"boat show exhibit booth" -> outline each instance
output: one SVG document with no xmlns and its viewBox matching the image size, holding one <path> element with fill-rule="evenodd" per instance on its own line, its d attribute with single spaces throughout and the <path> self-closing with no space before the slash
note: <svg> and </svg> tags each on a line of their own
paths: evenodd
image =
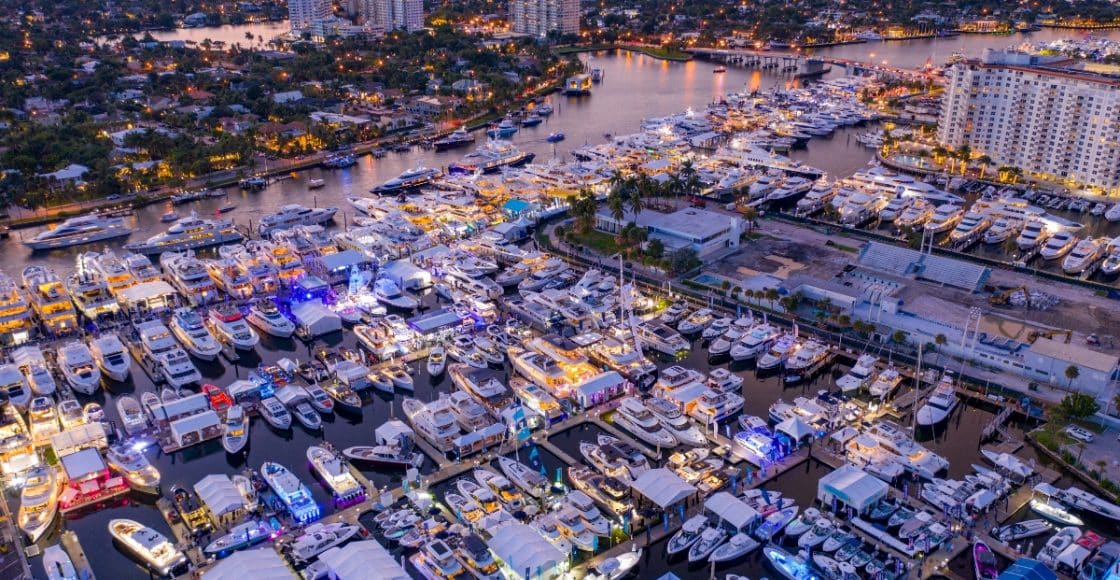
<svg viewBox="0 0 1120 580">
<path fill-rule="evenodd" d="M 599 374 L 578 385 L 572 392 L 578 405 L 584 409 L 590 408 L 606 402 L 626 392 L 628 381 L 616 371 L 611 370 Z"/>
<path fill-rule="evenodd" d="M 319 302 L 310 301 L 292 305 L 291 311 L 301 335 L 312 338 L 342 330 L 342 321 L 340 317 Z"/>
<path fill-rule="evenodd" d="M 715 515 L 724 523 L 738 532 L 751 532 L 759 520 L 760 514 L 752 507 L 745 502 L 730 493 L 721 491 L 714 494 L 705 501 L 704 506 L 707 511 Z"/>
<path fill-rule="evenodd" d="M 775 431 L 789 436 L 794 442 L 799 444 L 806 439 L 810 439 L 814 437 L 815 433 L 814 429 L 799 417 L 790 417 L 780 423 L 775 427 Z"/>
<path fill-rule="evenodd" d="M 409 328 L 416 332 L 422 343 L 431 344 L 448 339 L 458 333 L 464 325 L 463 317 L 453 311 L 446 309 L 436 309 L 417 315 L 406 320 Z"/>
<path fill-rule="evenodd" d="M 184 417 L 171 422 L 169 428 L 172 441 L 176 447 L 181 448 L 220 436 L 222 429 L 222 420 L 213 410 L 207 410 L 201 413 Z"/>
<path fill-rule="evenodd" d="M 818 500 L 825 506 L 833 505 L 834 501 L 845 506 L 849 506 L 857 512 L 862 514 L 888 495 L 889 485 L 881 480 L 850 464 L 846 464 L 821 478 L 818 483 Z"/>
<path fill-rule="evenodd" d="M 217 528 L 224 528 L 240 520 L 247 512 L 244 496 L 227 474 L 210 474 L 197 482 L 193 487 L 198 496 L 205 506 L 212 521 Z"/>
<path fill-rule="evenodd" d="M 388 278 L 403 290 L 411 290 L 432 287 L 433 281 L 431 273 L 427 270 L 417 266 L 407 259 L 390 261 L 380 269 L 379 276 Z"/>
<path fill-rule="evenodd" d="M 409 575 L 385 548 L 375 540 L 352 541 L 344 546 L 332 548 L 319 555 L 319 560 L 329 568 L 329 577 L 339 580 L 364 580 L 375 577 L 381 580 L 410 580 Z"/>
<path fill-rule="evenodd" d="M 57 456 L 67 455 L 87 448 L 103 449 L 107 447 L 107 436 L 102 422 L 88 423 L 67 429 L 51 436 L 51 446 Z"/>
<path fill-rule="evenodd" d="M 511 523 L 497 529 L 486 543 L 500 560 L 504 561 L 508 566 L 507 577 L 518 580 L 540 579 L 549 580 L 562 577 L 568 568 L 567 555 L 527 524 Z"/>
<path fill-rule="evenodd" d="M 312 258 L 308 262 L 308 272 L 332 285 L 345 283 L 349 280 L 353 267 L 363 271 L 371 267 L 372 261 L 362 253 L 352 249 L 347 249 L 341 251 Z"/>
<path fill-rule="evenodd" d="M 254 580 L 293 580 L 297 577 L 276 550 L 270 547 L 235 552 L 227 557 L 217 561 L 214 565 L 206 569 L 201 575 L 202 580 L 243 580 L 250 577 Z"/>
<path fill-rule="evenodd" d="M 65 513 L 89 505 L 93 503 L 128 491 L 129 487 L 122 477 L 113 475 L 104 461 L 99 451 L 94 448 L 86 448 L 59 458 L 67 480 L 66 486 L 59 498 L 59 511 Z"/>
<path fill-rule="evenodd" d="M 666 512 L 674 506 L 696 495 L 699 491 L 670 470 L 665 468 L 649 469 L 637 477 L 631 485 L 636 500 L 634 507 L 636 511 L 640 511 L 644 507 L 654 505 Z"/>
<path fill-rule="evenodd" d="M 143 315 L 167 311 L 174 308 L 178 305 L 178 293 L 169 283 L 160 280 L 141 283 L 121 290 L 118 294 L 118 300 L 123 311 L 131 315 Z"/>
</svg>

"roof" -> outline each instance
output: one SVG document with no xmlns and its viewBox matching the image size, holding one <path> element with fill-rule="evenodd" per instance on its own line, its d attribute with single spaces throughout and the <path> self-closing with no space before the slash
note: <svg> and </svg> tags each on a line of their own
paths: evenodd
<svg viewBox="0 0 1120 580">
<path fill-rule="evenodd" d="M 512 572 L 510 576 L 520 579 L 527 568 L 533 574 L 538 568 L 546 572 L 566 561 L 566 555 L 534 529 L 524 524 L 512 523 L 499 527 L 487 542 L 491 550 L 508 565 Z"/>
<path fill-rule="evenodd" d="M 209 474 L 194 485 L 194 490 L 209 509 L 211 513 L 217 516 L 238 511 L 245 507 L 244 499 L 240 491 L 228 476 L 224 474 Z"/>
<path fill-rule="evenodd" d="M 371 262 L 364 254 L 355 250 L 349 249 L 322 256 L 318 259 L 327 271 L 336 271 L 342 269 L 348 269 L 355 265 L 362 265 Z"/>
<path fill-rule="evenodd" d="M 1027 558 L 1021 558 L 1015 562 L 1001 573 L 998 578 L 1000 580 L 1056 580 L 1057 577 L 1055 573 L 1039 561 Z"/>
<path fill-rule="evenodd" d="M 162 403 L 153 412 L 157 419 L 170 420 L 185 415 L 193 414 L 209 408 L 209 403 L 207 395 L 201 393 L 197 393 Z"/>
<path fill-rule="evenodd" d="M 342 547 L 331 548 L 319 556 L 319 560 L 328 566 L 333 576 L 339 580 L 363 580 L 371 577 L 371 571 L 376 571 L 376 577 L 382 580 L 409 580 L 409 576 L 388 551 L 375 540 L 365 540 L 350 543 Z"/>
<path fill-rule="evenodd" d="M 257 549 L 238 551 L 219 561 L 202 573 L 202 580 L 243 580 L 246 576 L 246 572 L 251 570 L 251 577 L 255 580 L 288 580 L 297 578 L 278 553 L 271 547 Z"/>
<path fill-rule="evenodd" d="M 889 485 L 881 480 L 850 464 L 846 464 L 821 478 L 818 483 L 818 494 L 823 490 L 849 505 L 861 510 L 886 495 L 888 491 Z"/>
<path fill-rule="evenodd" d="M 427 271 L 415 265 L 406 259 L 402 259 L 389 262 L 380 268 L 382 271 L 399 276 L 408 276 L 420 273 L 427 273 Z"/>
<path fill-rule="evenodd" d="M 259 390 L 261 386 L 260 384 L 249 380 L 241 379 L 242 380 L 237 380 L 230 384 L 227 389 L 231 397 L 237 398 L 236 397 L 244 393 L 251 393 Z"/>
<path fill-rule="evenodd" d="M 93 473 L 101 472 L 107 468 L 98 450 L 93 448 L 87 448 L 67 455 L 60 458 L 62 464 L 67 476 L 72 480 L 79 480 Z"/>
<path fill-rule="evenodd" d="M 300 303 L 292 306 L 291 311 L 297 322 L 308 327 L 312 327 L 323 325 L 323 329 L 318 329 L 321 333 L 327 329 L 340 329 L 342 326 L 341 318 L 336 314 L 327 308 L 322 303 L 312 301 Z"/>
<path fill-rule="evenodd" d="M 1030 346 L 1030 352 L 1032 353 L 1070 363 L 1079 367 L 1105 372 L 1110 372 L 1115 369 L 1120 361 L 1117 356 L 1097 352 L 1073 343 L 1067 343 L 1050 338 L 1040 337 Z"/>
<path fill-rule="evenodd" d="M 408 324 L 417 331 L 423 334 L 429 333 L 445 327 L 459 325 L 462 321 L 459 314 L 446 309 L 437 309 L 406 320 Z"/>
<path fill-rule="evenodd" d="M 134 303 L 156 297 L 172 295 L 177 294 L 172 286 L 165 281 L 159 280 L 134 285 L 125 289 L 120 292 L 121 300 L 127 303 Z"/>
<path fill-rule="evenodd" d="M 760 516 L 756 510 L 730 493 L 721 491 L 716 493 L 705 501 L 705 508 L 718 516 L 737 530 L 742 530 L 754 522 Z"/>
<path fill-rule="evenodd" d="M 776 426 L 776 430 L 788 435 L 795 440 L 799 440 L 805 437 L 812 436 L 814 432 L 813 428 L 807 424 L 804 420 L 799 417 L 790 417 Z"/>
<path fill-rule="evenodd" d="M 697 489 L 686 482 L 670 470 L 662 468 L 648 470 L 640 475 L 632 484 L 633 489 L 653 502 L 663 509 L 673 505 L 696 493 Z"/>
<path fill-rule="evenodd" d="M 212 410 L 207 410 L 198 414 L 185 417 L 171 422 L 170 427 L 173 436 L 181 437 L 183 434 L 199 431 L 205 428 L 219 425 L 221 421 L 218 415 Z"/>
<path fill-rule="evenodd" d="M 626 381 L 618 372 L 612 370 L 598 374 L 579 385 L 576 390 L 584 397 L 588 397 L 597 393 L 605 391 Z"/>
<path fill-rule="evenodd" d="M 502 207 L 505 210 L 512 213 L 520 213 L 530 208 L 531 204 L 527 201 L 515 198 L 511 198 L 504 203 Z"/>
<path fill-rule="evenodd" d="M 395 442 L 402 436 L 410 439 L 414 437 L 414 431 L 407 425 L 401 421 L 396 419 L 387 421 L 376 428 L 374 433 L 375 439 L 379 444 L 385 442 Z"/>
<path fill-rule="evenodd" d="M 102 423 L 97 422 L 93 423 L 89 423 L 70 428 L 51 436 L 51 445 L 56 451 L 77 448 L 91 443 L 100 441 L 101 446 L 105 443 L 106 437 L 105 430 Z"/>
<path fill-rule="evenodd" d="M 841 443 L 845 443 L 857 436 L 861 433 L 854 428 L 846 425 L 845 427 L 833 433 L 830 438 Z"/>
</svg>

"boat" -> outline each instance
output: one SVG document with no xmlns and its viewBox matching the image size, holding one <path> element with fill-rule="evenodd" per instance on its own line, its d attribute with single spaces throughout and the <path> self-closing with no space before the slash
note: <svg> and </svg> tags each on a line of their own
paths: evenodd
<svg viewBox="0 0 1120 580">
<path fill-rule="evenodd" d="M 297 563 L 305 563 L 310 561 L 327 550 L 343 544 L 358 535 L 360 531 L 360 526 L 340 522 L 328 524 L 313 524 L 307 527 L 302 534 L 293 541 L 290 546 L 290 554 Z"/>
<path fill-rule="evenodd" d="M 287 508 L 297 523 L 306 523 L 318 518 L 321 513 L 309 491 L 292 472 L 282 465 L 272 462 L 265 462 L 260 469 L 261 476 Z"/>
<path fill-rule="evenodd" d="M 518 127 L 511 117 L 507 116 L 501 122 L 491 125 L 487 130 L 487 136 L 493 139 L 498 138 L 503 138 L 512 135 L 518 131 Z"/>
<path fill-rule="evenodd" d="M 307 429 L 312 430 L 318 430 L 322 428 L 322 418 L 308 402 L 304 401 L 298 401 L 293 407 L 291 413 L 301 425 Z"/>
<path fill-rule="evenodd" d="M 99 368 L 96 364 L 88 347 L 84 343 L 75 340 L 64 343 L 56 352 L 57 359 L 59 368 L 67 382 L 75 391 L 87 395 L 92 394 L 99 388 L 101 375 Z"/>
<path fill-rule="evenodd" d="M 318 189 L 323 187 L 327 184 L 325 180 L 321 178 L 312 178 L 307 181 L 307 185 L 308 189 Z"/>
<path fill-rule="evenodd" d="M 95 402 L 91 402 L 82 407 L 82 413 L 84 422 L 88 424 L 101 423 L 105 421 L 105 414 L 101 405 Z"/>
<path fill-rule="evenodd" d="M 667 399 L 657 397 L 653 397 L 645 401 L 646 407 L 660 422 L 663 427 L 681 444 L 696 447 L 707 445 L 708 439 L 702 430 L 696 425 L 691 422 L 678 405 Z"/>
<path fill-rule="evenodd" d="M 119 382 L 127 380 L 130 370 L 129 354 L 117 334 L 110 332 L 104 332 L 90 341 L 90 351 L 101 371 L 112 380 Z"/>
<path fill-rule="evenodd" d="M 938 425 L 948 419 L 959 403 L 954 386 L 954 379 L 951 373 L 946 371 L 925 404 L 916 411 L 915 420 L 918 426 L 930 427 Z"/>
<path fill-rule="evenodd" d="M 91 320 L 98 320 L 104 315 L 114 315 L 120 312 L 120 306 L 115 297 L 109 290 L 109 286 L 104 276 L 94 268 L 88 267 L 83 257 L 79 256 L 77 263 L 77 270 L 66 278 L 66 287 L 70 294 L 77 309 L 87 318 Z"/>
<path fill-rule="evenodd" d="M 621 399 L 612 420 L 616 425 L 648 444 L 660 448 L 670 448 L 676 446 L 677 440 L 670 432 L 663 427 L 657 417 L 636 397 L 631 396 Z"/>
<path fill-rule="evenodd" d="M 1053 234 L 1043 245 L 1038 255 L 1045 260 L 1054 260 L 1060 258 L 1070 252 L 1078 242 L 1077 238 L 1067 231 L 1060 231 Z"/>
<path fill-rule="evenodd" d="M 54 467 L 40 466 L 32 469 L 24 475 L 17 518 L 18 526 L 32 543 L 37 542 L 52 526 L 57 514 L 59 495 L 61 487 L 61 481 Z"/>
<path fill-rule="evenodd" d="M 796 557 L 779 547 L 772 545 L 763 547 L 763 553 L 772 567 L 778 571 L 783 577 L 789 580 L 819 580 L 820 578 L 807 561 L 800 557 Z"/>
<path fill-rule="evenodd" d="M 227 410 L 226 416 L 223 426 L 222 445 L 227 453 L 235 454 L 242 450 L 248 442 L 250 423 L 249 418 L 243 407 L 239 404 L 235 404 Z"/>
<path fill-rule="evenodd" d="M 330 222 L 338 212 L 338 207 L 309 208 L 299 204 L 285 204 L 275 213 L 267 214 L 260 219 L 257 228 L 258 233 L 263 237 L 271 237 L 275 232 L 300 226 L 321 225 Z"/>
<path fill-rule="evenodd" d="M 740 340 L 733 344 L 729 352 L 730 357 L 737 362 L 752 360 L 768 350 L 775 340 L 782 336 L 782 331 L 767 323 L 762 323 L 752 327 Z"/>
<path fill-rule="evenodd" d="M 338 454 L 321 446 L 313 445 L 307 449 L 306 454 L 311 466 L 332 494 L 336 503 L 352 503 L 364 499 L 367 492 L 354 476 Z"/>
<path fill-rule="evenodd" d="M 27 345 L 15 349 L 11 355 L 11 361 L 23 376 L 32 393 L 37 396 L 50 396 L 55 393 L 57 386 L 41 349 L 36 345 Z M 23 399 L 17 394 L 15 399 Z"/>
<path fill-rule="evenodd" d="M 141 349 L 144 357 L 157 365 L 158 371 L 168 385 L 174 388 L 181 388 L 188 384 L 197 382 L 201 380 L 201 375 L 184 350 L 176 343 L 170 331 L 158 319 L 136 324 L 141 344 Z"/>
<path fill-rule="evenodd" d="M 420 467 L 424 461 L 424 457 L 422 453 L 388 445 L 377 445 L 375 446 L 352 446 L 343 450 L 343 455 L 352 461 L 361 462 L 388 467 L 403 468 Z"/>
<path fill-rule="evenodd" d="M 797 545 L 802 548 L 812 548 L 817 546 L 826 541 L 836 531 L 836 525 L 832 520 L 827 517 L 822 516 L 817 519 L 809 531 L 804 533 L 798 538 Z"/>
<path fill-rule="evenodd" d="M 1074 508 L 1097 516 L 1115 521 L 1120 520 L 1120 507 L 1093 494 L 1074 486 L 1070 487 L 1057 493 L 1058 497 L 1065 503 Z"/>
<path fill-rule="evenodd" d="M 287 338 L 292 336 L 296 329 L 295 323 L 281 312 L 272 299 L 266 298 L 250 303 L 248 314 L 244 317 L 247 322 L 269 335 L 280 338 Z"/>
<path fill-rule="evenodd" d="M 475 143 L 475 138 L 466 129 L 461 127 L 444 137 L 435 141 L 433 145 L 436 151 L 442 151 L 465 146 Z"/>
<path fill-rule="evenodd" d="M 868 388 L 868 391 L 871 396 L 882 400 L 890 396 L 900 385 L 902 381 L 902 376 L 897 369 L 891 367 L 882 371 L 875 379 Z"/>
<path fill-rule="evenodd" d="M 1067 526 L 1058 531 L 1055 535 L 1051 537 L 1037 554 L 1037 559 L 1048 566 L 1056 568 L 1058 563 L 1058 556 L 1067 548 L 1071 546 L 1082 537 L 1082 532 L 1077 526 Z"/>
<path fill-rule="evenodd" d="M 709 308 L 701 308 L 689 315 L 677 325 L 677 331 L 684 336 L 701 332 L 714 321 L 714 314 Z"/>
<path fill-rule="evenodd" d="M 981 449 L 981 454 L 1000 471 L 1005 474 L 1017 483 L 1021 483 L 1031 476 L 1034 472 L 1034 468 L 1024 462 L 1014 455 L 1006 453 L 1000 453 L 987 449 Z"/>
<path fill-rule="evenodd" d="M 461 433 L 457 420 L 446 399 L 438 399 L 426 405 L 417 399 L 405 398 L 402 403 L 402 409 L 414 429 L 440 451 L 446 452 L 452 449 Z"/>
<path fill-rule="evenodd" d="M 109 520 L 108 528 L 110 535 L 134 557 L 141 561 L 147 569 L 156 574 L 163 576 L 169 575 L 176 569 L 189 563 L 185 554 L 179 550 L 162 534 L 135 521 L 121 518 Z"/>
<path fill-rule="evenodd" d="M 451 492 L 446 492 L 444 497 L 450 511 L 455 514 L 458 519 L 463 522 L 469 524 L 476 522 L 486 515 L 485 510 L 476 502 L 457 493 Z"/>
<path fill-rule="evenodd" d="M 500 509 L 501 505 L 497 497 L 489 488 L 483 487 L 474 481 L 467 479 L 460 479 L 454 483 L 457 489 L 462 496 L 476 502 L 488 513 L 494 513 Z"/>
<path fill-rule="evenodd" d="M 102 216 L 95 214 L 67 218 L 53 228 L 42 231 L 33 237 L 23 241 L 24 245 L 34 250 L 49 250 L 93 243 L 105 240 L 114 239 L 129 236 L 132 231 L 123 218 Z"/>
<path fill-rule="evenodd" d="M 426 370 L 429 376 L 433 378 L 442 375 L 446 367 L 446 352 L 443 347 L 437 345 L 430 350 L 426 363 Z"/>
<path fill-rule="evenodd" d="M 784 334 L 773 341 L 766 353 L 757 357 L 756 365 L 756 369 L 765 371 L 775 369 L 784 364 L 787 359 L 799 349 L 801 344 L 796 336 L 788 334 Z"/>
<path fill-rule="evenodd" d="M 166 232 L 150 237 L 145 242 L 125 244 L 124 248 L 130 251 L 148 255 L 182 251 L 242 241 L 243 234 L 228 220 L 211 220 L 199 218 L 193 211 L 189 216 L 180 219 L 170 226 Z"/>
<path fill-rule="evenodd" d="M 816 522 L 822 516 L 818 509 L 810 507 L 803 512 L 796 518 L 787 525 L 784 531 L 785 535 L 789 537 L 798 537 L 812 529 Z"/>
<path fill-rule="evenodd" d="M 878 357 L 872 354 L 864 354 L 859 356 L 855 363 L 847 373 L 836 381 L 836 385 L 845 393 L 862 390 L 870 385 L 877 361 Z"/>
<path fill-rule="evenodd" d="M 23 284 L 27 291 L 32 312 L 50 335 L 61 335 L 77 329 L 77 316 L 69 292 L 54 270 L 45 266 L 33 265 L 25 267 L 22 273 Z"/>
<path fill-rule="evenodd" d="M 266 397 L 261 399 L 258 409 L 262 417 L 273 427 L 279 429 L 287 429 L 291 427 L 292 416 L 280 401 L 275 397 Z"/>
<path fill-rule="evenodd" d="M 993 528 L 990 534 L 995 538 L 1005 543 L 1009 543 L 1028 538 L 1048 533 L 1052 530 L 1052 526 L 1044 519 L 1031 519 Z"/>
<path fill-rule="evenodd" d="M 554 133 L 550 133 L 546 139 L 547 142 L 552 143 L 557 143 L 565 140 L 566 136 L 563 132 L 555 132 Z"/>
<path fill-rule="evenodd" d="M 88 575 L 79 576 L 79 575 L 70 557 L 60 544 L 54 544 L 43 549 L 42 563 L 47 580 L 84 580 Z"/>
<path fill-rule="evenodd" d="M 696 401 L 689 414 L 703 425 L 712 425 L 728 418 L 732 415 L 741 411 L 745 401 L 743 397 L 737 394 L 728 392 L 717 392 L 709 389 L 704 391 Z"/>
<path fill-rule="evenodd" d="M 169 325 L 169 329 L 189 353 L 200 359 L 208 361 L 215 360 L 221 351 L 221 346 L 207 328 L 199 314 L 189 307 L 183 307 L 175 310 L 172 315 Z"/>
<path fill-rule="evenodd" d="M 373 292 L 376 299 L 380 302 L 388 306 L 405 310 L 413 310 L 419 306 L 419 302 L 416 298 L 405 292 L 393 281 L 387 278 L 379 278 L 374 283 Z"/>
<path fill-rule="evenodd" d="M 307 393 L 309 404 L 317 411 L 324 414 L 331 414 L 334 410 L 334 403 L 326 391 L 316 384 L 312 384 L 303 386 L 303 390 Z"/>
<path fill-rule="evenodd" d="M 159 494 L 161 475 L 157 468 L 151 464 L 141 451 L 127 445 L 119 444 L 110 447 L 105 451 L 106 463 L 112 470 L 120 474 L 133 489 L 147 493 Z"/>
<path fill-rule="evenodd" d="M 797 516 L 799 508 L 795 505 L 780 509 L 768 515 L 755 531 L 754 536 L 761 541 L 769 541 Z"/>
<path fill-rule="evenodd" d="M 682 524 L 681 529 L 676 532 L 670 539 L 666 545 L 666 553 L 667 557 L 671 557 L 676 554 L 688 550 L 699 540 L 702 533 L 709 528 L 708 524 L 709 522 L 707 517 L 703 515 L 696 515 L 691 517 Z"/>
<path fill-rule="evenodd" d="M 746 533 L 740 532 L 730 537 L 728 541 L 714 550 L 708 558 L 709 562 L 716 563 L 729 562 L 735 560 L 760 547 L 762 544 Z"/>
<path fill-rule="evenodd" d="M 461 161 L 452 164 L 448 167 L 449 173 L 472 174 L 480 172 L 486 174 L 494 173 L 508 167 L 520 167 L 534 160 L 535 154 L 521 150 L 508 141 L 496 139 L 490 139 L 482 146 L 464 157 Z"/>
<path fill-rule="evenodd" d="M 275 536 L 272 528 L 267 522 L 260 520 L 249 520 L 249 521 L 230 527 L 227 534 L 220 537 L 206 545 L 203 549 L 203 553 L 214 556 L 223 556 L 242 549 L 250 547 Z"/>
<path fill-rule="evenodd" d="M 611 525 L 596 506 L 593 499 L 588 495 L 579 489 L 569 491 L 565 498 L 565 502 L 573 509 L 580 514 L 584 524 L 590 532 L 596 535 L 605 537 L 610 535 Z"/>
<path fill-rule="evenodd" d="M 948 231 L 956 227 L 964 215 L 964 211 L 960 206 L 947 203 L 937 207 L 934 213 L 931 217 L 924 225 L 924 229 L 927 233 L 936 234 Z"/>
<path fill-rule="evenodd" d="M 634 569 L 635 569 L 641 560 L 643 549 L 633 550 L 632 550 L 604 560 L 594 567 L 595 574 L 589 576 L 589 580 L 613 580 L 625 577 Z"/>
<path fill-rule="evenodd" d="M 362 405 L 361 398 L 354 391 L 351 387 L 340 381 L 335 380 L 322 386 L 322 388 L 334 402 L 340 412 L 356 413 L 360 413 Z"/>
<path fill-rule="evenodd" d="M 189 533 L 194 534 L 202 533 L 211 530 L 212 526 L 207 514 L 207 510 L 196 493 L 184 486 L 175 486 L 171 488 L 172 503 L 181 521 Z"/>
<path fill-rule="evenodd" d="M 443 174 L 439 169 L 433 169 L 418 165 L 417 167 L 407 170 L 395 178 L 391 179 L 380 185 L 372 189 L 371 192 L 383 195 L 389 194 L 406 193 L 426 185 Z"/>
<path fill-rule="evenodd" d="M 990 227 L 992 222 L 988 215 L 979 211 L 967 211 L 957 224 L 955 228 L 949 233 L 949 242 L 962 243 L 973 241 Z"/>
<path fill-rule="evenodd" d="M 352 154 L 344 152 L 331 155 L 325 158 L 321 163 L 323 167 L 330 169 L 342 169 L 350 167 L 357 163 L 356 157 Z"/>
<path fill-rule="evenodd" d="M 115 404 L 120 417 L 126 432 L 131 435 L 139 432 L 147 428 L 148 424 L 139 402 L 128 394 L 117 398 Z"/>
<path fill-rule="evenodd" d="M 168 280 L 171 284 L 185 299 L 187 304 L 191 306 L 198 306 L 220 300 L 221 295 L 206 266 L 203 262 L 195 257 L 193 251 L 188 250 L 183 252 L 165 252 L 160 257 L 159 262 L 165 271 Z"/>
<path fill-rule="evenodd" d="M 787 359 L 785 363 L 785 371 L 783 378 L 788 384 L 808 378 L 830 360 L 831 352 L 827 344 L 814 340 L 808 340 L 791 355 Z"/>
<path fill-rule="evenodd" d="M 49 445 L 51 437 L 61 431 L 56 407 L 53 398 L 40 396 L 32 399 L 28 406 L 28 427 L 34 446 L 39 447 Z"/>
<path fill-rule="evenodd" d="M 877 441 L 882 448 L 893 455 L 895 460 L 909 471 L 925 479 L 931 479 L 948 467 L 948 462 L 940 456 L 929 451 L 917 443 L 897 424 L 889 421 L 881 421 L 872 425 L 865 433 Z"/>
<path fill-rule="evenodd" d="M 1070 275 L 1081 275 L 1106 256 L 1106 244 L 1091 237 L 1087 237 L 1077 243 L 1074 247 L 1065 257 L 1062 263 L 1063 272 Z"/>
<path fill-rule="evenodd" d="M 539 497 L 549 488 L 549 481 L 537 471 L 515 460 L 499 455 L 498 460 L 499 468 L 508 479 L 527 493 L 535 497 Z"/>
<path fill-rule="evenodd" d="M 209 311 L 208 323 L 211 329 L 219 339 L 240 350 L 252 350 L 259 342 L 259 336 L 248 324 L 240 311 L 235 305 L 228 303 L 219 303 L 212 306 Z"/>
<path fill-rule="evenodd" d="M 728 534 L 724 529 L 717 527 L 707 527 L 699 533 L 699 537 L 693 545 L 689 548 L 688 555 L 688 560 L 690 563 L 703 561 L 707 559 L 715 549 L 719 547 L 728 538 Z"/>
<path fill-rule="evenodd" d="M 423 544 L 420 550 L 410 556 L 409 560 L 424 579 L 431 580 L 453 579 L 466 574 L 463 566 L 455 557 L 455 553 L 443 539 L 434 539 Z"/>
</svg>

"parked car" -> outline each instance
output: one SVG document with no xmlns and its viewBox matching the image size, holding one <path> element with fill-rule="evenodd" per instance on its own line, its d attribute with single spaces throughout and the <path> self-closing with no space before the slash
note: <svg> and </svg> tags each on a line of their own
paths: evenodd
<svg viewBox="0 0 1120 580">
<path fill-rule="evenodd" d="M 1066 434 L 1073 438 L 1086 443 L 1093 442 L 1094 434 L 1085 429 L 1075 425 L 1070 425 L 1065 430 Z"/>
</svg>

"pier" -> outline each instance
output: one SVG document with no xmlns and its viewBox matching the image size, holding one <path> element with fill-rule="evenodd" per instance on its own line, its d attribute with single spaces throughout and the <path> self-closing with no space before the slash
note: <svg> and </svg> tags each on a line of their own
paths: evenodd
<svg viewBox="0 0 1120 580">
<path fill-rule="evenodd" d="M 70 529 L 62 533 L 60 540 L 61 545 L 71 559 L 79 578 L 90 580 L 95 580 L 95 576 L 87 558 L 84 550 L 75 532 Z"/>
</svg>

